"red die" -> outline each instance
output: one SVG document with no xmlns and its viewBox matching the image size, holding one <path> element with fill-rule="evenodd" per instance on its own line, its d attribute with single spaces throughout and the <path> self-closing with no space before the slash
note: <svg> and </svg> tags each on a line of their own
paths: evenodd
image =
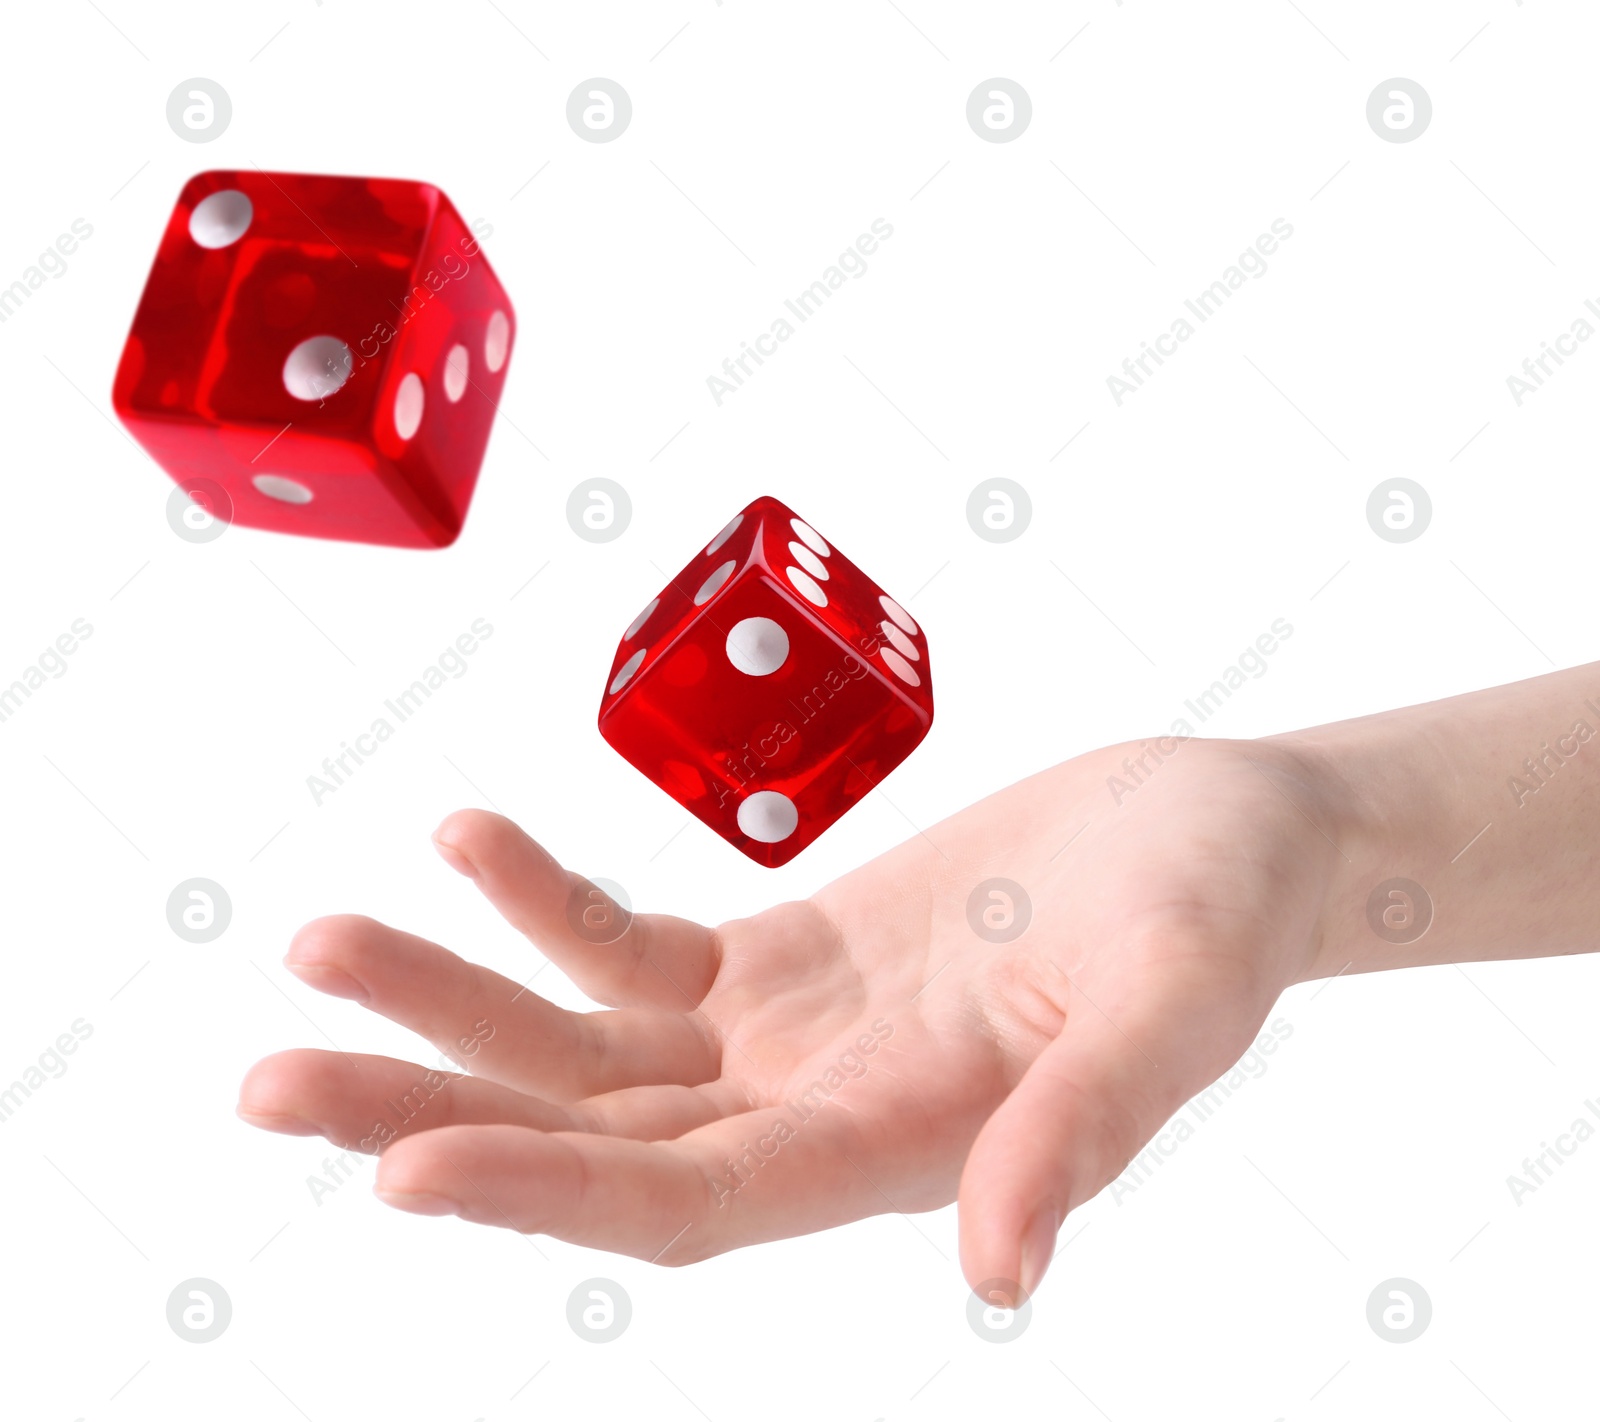
<svg viewBox="0 0 1600 1422">
<path fill-rule="evenodd" d="M 511 303 L 446 195 L 431 185 L 407 181 L 282 174 L 252 170 L 203 172 L 185 185 L 165 231 L 117 372 L 112 403 L 134 436 L 179 484 L 213 480 L 231 499 L 233 523 L 313 536 L 403 546 L 445 546 L 459 535 L 493 421 L 513 334 Z"/>
<path fill-rule="evenodd" d="M 598 716 L 601 733 L 621 755 L 747 856 L 769 867 L 789 861 L 871 790 L 917 746 L 932 725 L 933 707 L 926 644 L 912 617 L 776 498 L 759 498 L 738 514 L 624 632 Z"/>
</svg>

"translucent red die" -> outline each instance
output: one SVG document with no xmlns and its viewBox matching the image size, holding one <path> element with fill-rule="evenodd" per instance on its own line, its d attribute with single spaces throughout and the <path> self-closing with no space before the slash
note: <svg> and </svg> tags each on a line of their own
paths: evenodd
<svg viewBox="0 0 1600 1422">
<path fill-rule="evenodd" d="M 932 724 L 933 704 L 926 640 L 913 617 L 825 539 L 776 499 L 764 496 L 741 511 L 628 627 L 616 652 L 598 717 L 601 734 L 621 755 L 701 820 L 757 863 L 773 867 L 789 861 L 880 783 L 922 740 Z"/>
<path fill-rule="evenodd" d="M 472 233 L 443 192 L 423 182 L 246 171 L 203 172 L 186 183 L 166 227 L 115 378 L 112 404 L 135 438 L 177 482 L 222 487 L 236 524 L 312 536 L 402 546 L 448 546 L 461 531 L 495 415 L 514 332 L 513 309 Z"/>
</svg>

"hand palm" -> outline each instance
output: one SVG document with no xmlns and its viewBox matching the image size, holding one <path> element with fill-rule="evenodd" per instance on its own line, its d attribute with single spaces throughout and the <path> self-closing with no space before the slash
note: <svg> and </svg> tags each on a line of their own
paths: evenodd
<svg viewBox="0 0 1600 1422">
<path fill-rule="evenodd" d="M 427 1037 L 475 1073 L 445 1080 L 405 1062 L 321 1052 L 286 1052 L 257 1065 L 242 1090 L 241 1114 L 271 1129 L 321 1133 L 341 1144 L 383 1149 L 378 1192 L 400 1207 L 513 1226 L 674 1264 L 888 1210 L 923 1211 L 962 1197 L 962 1257 L 969 1280 L 1039 1280 L 1063 1216 L 1109 1181 L 1183 1100 L 1233 1063 L 1307 953 L 1333 847 L 1298 806 L 1305 794 L 1293 759 L 1269 746 L 1192 741 L 1119 805 L 1106 787 L 1127 746 L 1069 762 L 988 798 L 800 902 L 712 929 L 651 915 L 598 932 L 583 927 L 588 888 L 500 817 L 464 811 L 437 832 L 440 849 L 590 995 L 620 1011 L 572 1015 L 442 949 L 361 918 L 320 919 L 298 935 L 288 963 L 312 986 L 360 1000 Z M 993 895 L 978 887 L 995 878 L 1024 888 Z"/>
</svg>

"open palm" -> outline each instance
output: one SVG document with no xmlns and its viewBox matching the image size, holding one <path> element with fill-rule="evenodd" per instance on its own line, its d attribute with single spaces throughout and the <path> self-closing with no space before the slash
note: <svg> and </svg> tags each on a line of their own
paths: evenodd
<svg viewBox="0 0 1600 1422">
<path fill-rule="evenodd" d="M 1061 1220 L 1115 1177 L 1179 1105 L 1242 1055 L 1276 997 L 1308 964 L 1335 850 L 1317 825 L 1315 783 L 1281 744 L 1167 741 L 1163 760 L 1129 745 L 1072 760 L 983 800 L 801 901 L 711 929 L 674 917 L 626 914 L 501 817 L 473 810 L 451 815 L 434 835 L 441 853 L 590 997 L 616 1010 L 573 1014 L 443 948 L 358 916 L 321 918 L 297 934 L 286 962 L 311 987 L 355 1000 L 421 1034 L 472 1074 L 441 1073 L 404 1061 L 305 1049 L 259 1062 L 242 1086 L 240 1113 L 253 1124 L 381 1153 L 376 1191 L 393 1206 L 512 1227 L 673 1265 L 890 1210 L 927 1211 L 960 1197 L 962 1269 L 973 1285 L 1007 1279 L 1030 1295 L 1050 1260 Z M 1145 755 L 1137 787 L 1122 764 Z"/>
</svg>

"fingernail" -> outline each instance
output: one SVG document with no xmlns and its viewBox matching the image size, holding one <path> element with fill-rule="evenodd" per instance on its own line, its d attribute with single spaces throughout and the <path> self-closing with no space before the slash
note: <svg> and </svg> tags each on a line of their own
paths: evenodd
<svg viewBox="0 0 1600 1422">
<path fill-rule="evenodd" d="M 370 999 L 368 989 L 350 974 L 339 968 L 328 965 L 315 963 L 300 963 L 285 958 L 285 965 L 296 977 L 307 985 L 321 992 L 365 1004 Z"/>
<path fill-rule="evenodd" d="M 326 1135 L 326 1131 L 318 1125 L 297 1116 L 267 1111 L 257 1111 L 241 1103 L 236 1108 L 236 1115 L 245 1122 L 259 1128 L 281 1134 L 301 1136 Z"/>
<path fill-rule="evenodd" d="M 1053 1207 L 1046 1206 L 1036 1214 L 1024 1234 L 1022 1242 L 1020 1268 L 1021 1276 L 1019 1281 L 1025 1298 L 1031 1298 L 1053 1259 L 1059 1226 L 1059 1219 Z"/>
<path fill-rule="evenodd" d="M 462 1208 L 459 1202 L 444 1196 L 428 1192 L 402 1191 L 375 1187 L 374 1193 L 383 1202 L 400 1210 L 420 1215 L 437 1216 L 458 1215 Z"/>
<path fill-rule="evenodd" d="M 439 854 L 453 869 L 465 876 L 476 880 L 478 876 L 477 867 L 460 850 L 435 838 L 434 843 Z"/>
</svg>

